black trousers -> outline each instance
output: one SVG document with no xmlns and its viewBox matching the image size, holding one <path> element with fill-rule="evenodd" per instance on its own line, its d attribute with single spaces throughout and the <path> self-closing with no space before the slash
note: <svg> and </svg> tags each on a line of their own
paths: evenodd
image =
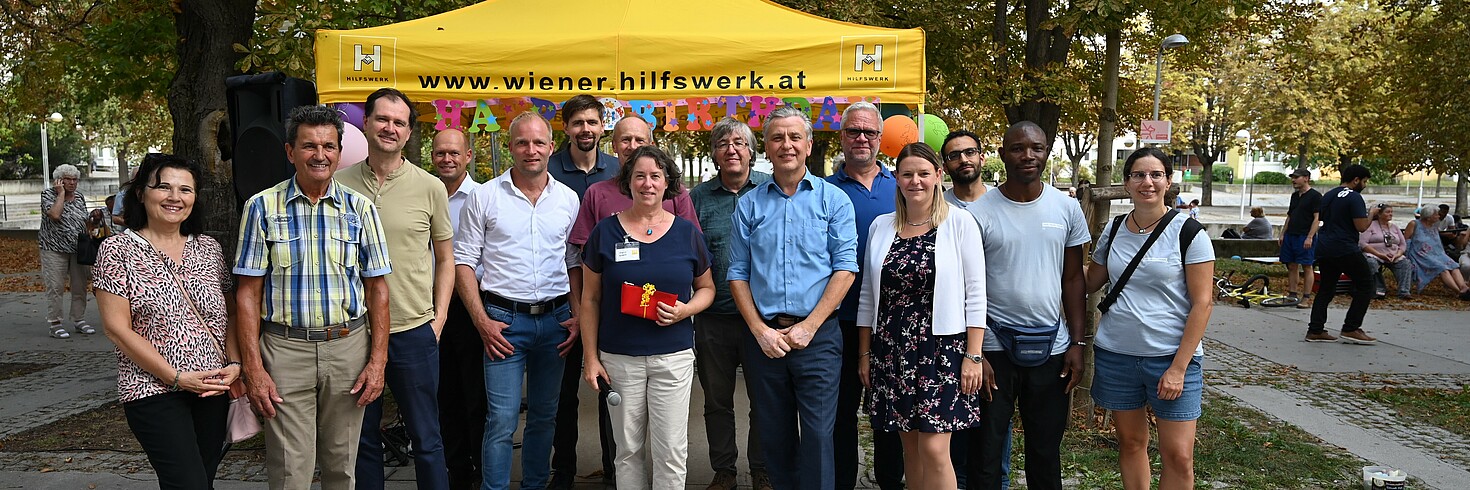
<svg viewBox="0 0 1470 490">
<path fill-rule="evenodd" d="M 1321 279 L 1318 283 L 1319 289 L 1311 310 L 1308 333 L 1323 332 L 1325 328 L 1327 310 L 1336 294 L 1336 288 L 1341 274 L 1347 274 L 1352 282 L 1352 300 L 1345 316 L 1341 331 L 1350 332 L 1360 329 L 1374 293 L 1373 271 L 1364 256 L 1360 253 L 1355 252 L 1346 255 L 1334 257 L 1316 257 L 1316 265 L 1320 268 Z"/>
<path fill-rule="evenodd" d="M 833 432 L 835 487 L 841 490 L 855 489 L 858 473 L 858 412 L 862 410 L 863 388 L 857 372 L 857 365 L 860 353 L 858 349 L 858 333 L 855 321 L 839 320 L 844 340 L 842 365 L 839 386 L 838 403 Z M 903 488 L 904 464 L 901 440 L 897 432 L 873 431 L 874 453 L 873 469 L 875 480 L 881 489 Z"/>
<path fill-rule="evenodd" d="M 124 414 L 130 428 L 145 452 L 158 478 L 160 489 L 211 489 L 222 456 L 229 400 L 227 394 L 202 398 L 191 392 L 181 391 L 154 395 L 123 404 Z"/>
<path fill-rule="evenodd" d="M 566 362 L 561 383 L 560 394 L 553 438 L 553 453 L 551 463 L 553 474 L 563 474 L 575 477 L 577 469 L 578 407 L 579 403 L 578 390 L 586 384 L 582 381 L 582 354 L 583 345 L 580 339 L 573 344 L 570 352 L 565 358 Z M 610 480 L 614 477 L 613 460 L 616 454 L 616 444 L 613 438 L 612 425 L 605 394 L 598 393 L 599 442 L 602 449 L 601 459 L 604 478 Z"/>
<path fill-rule="evenodd" d="M 1025 440 L 1025 469 L 1028 488 L 1034 490 L 1062 490 L 1060 448 L 1071 404 L 1065 387 L 1070 379 L 1060 377 L 1064 364 L 1063 355 L 1054 355 L 1040 366 L 1029 368 L 1016 367 L 1004 352 L 984 352 L 995 374 L 997 388 L 988 402 L 982 401 L 983 416 L 978 431 L 973 430 L 969 435 L 966 488 L 973 490 L 1000 490 L 1002 486 L 1002 459 L 1008 456 L 1005 441 L 1011 437 L 1011 418 L 1019 407 Z"/>
<path fill-rule="evenodd" d="M 450 488 L 457 490 L 471 490 L 480 488 L 482 441 L 487 411 L 484 381 L 484 344 L 473 324 L 468 312 L 456 294 L 452 299 L 446 323 L 440 338 L 440 382 L 438 395 L 440 424 Z"/>
</svg>

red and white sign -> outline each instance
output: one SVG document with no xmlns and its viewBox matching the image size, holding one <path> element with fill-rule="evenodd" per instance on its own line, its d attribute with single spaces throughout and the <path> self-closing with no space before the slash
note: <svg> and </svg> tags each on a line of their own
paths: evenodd
<svg viewBox="0 0 1470 490">
<path fill-rule="evenodd" d="M 1171 128 L 1171 121 L 1167 120 L 1146 120 L 1141 123 L 1141 128 L 1139 134 L 1139 140 L 1143 143 L 1156 143 L 1165 144 L 1170 142 Z"/>
</svg>

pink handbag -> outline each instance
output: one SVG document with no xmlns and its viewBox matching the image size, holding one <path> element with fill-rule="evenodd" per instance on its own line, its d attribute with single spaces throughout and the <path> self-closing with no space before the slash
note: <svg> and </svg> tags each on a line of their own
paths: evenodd
<svg viewBox="0 0 1470 490">
<path fill-rule="evenodd" d="M 251 405 L 247 396 L 244 396 L 244 389 L 242 381 L 238 379 L 231 386 L 229 392 L 231 399 L 226 420 L 226 441 L 230 443 L 238 443 L 248 439 L 259 433 L 263 429 Z"/>
</svg>

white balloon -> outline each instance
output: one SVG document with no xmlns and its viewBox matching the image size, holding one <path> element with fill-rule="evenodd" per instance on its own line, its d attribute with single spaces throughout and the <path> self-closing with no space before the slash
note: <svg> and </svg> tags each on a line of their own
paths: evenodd
<svg viewBox="0 0 1470 490">
<path fill-rule="evenodd" d="M 347 168 L 364 161 L 368 155 L 368 150 L 366 138 L 363 132 L 358 128 L 350 124 L 344 124 L 343 137 L 340 162 L 338 170 Z"/>
</svg>

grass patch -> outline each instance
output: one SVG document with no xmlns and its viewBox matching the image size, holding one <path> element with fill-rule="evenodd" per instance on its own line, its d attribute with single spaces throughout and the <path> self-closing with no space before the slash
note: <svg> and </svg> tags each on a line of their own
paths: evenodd
<svg viewBox="0 0 1470 490">
<path fill-rule="evenodd" d="M 6 380 L 23 376 L 44 370 L 56 366 L 53 364 L 29 363 L 0 363 L 0 381 Z"/>
<path fill-rule="evenodd" d="M 1389 405 L 1396 411 L 1398 415 L 1434 425 L 1464 437 L 1470 437 L 1470 391 L 1468 386 L 1454 390 L 1385 387 L 1378 389 L 1367 389 L 1357 391 L 1368 399 Z"/>
<path fill-rule="evenodd" d="M 1297 428 L 1271 419 L 1262 413 L 1238 404 L 1229 399 L 1206 393 L 1203 414 L 1198 423 L 1195 456 L 1196 488 L 1347 488 L 1358 483 L 1358 474 L 1363 462 L 1342 450 L 1324 445 L 1319 439 Z M 1075 478 L 1077 488 L 1102 489 L 1122 489 L 1116 442 L 1112 428 L 1076 427 L 1067 431 L 1062 448 L 1064 477 Z M 1155 484 L 1162 468 L 1155 444 L 1151 449 L 1152 472 Z M 1013 453 L 1013 468 L 1019 468 L 1019 453 Z M 1020 451 L 1022 443 L 1018 434 L 1015 444 L 1016 451 Z M 1013 480 L 1020 474 L 1013 472 Z"/>
</svg>

